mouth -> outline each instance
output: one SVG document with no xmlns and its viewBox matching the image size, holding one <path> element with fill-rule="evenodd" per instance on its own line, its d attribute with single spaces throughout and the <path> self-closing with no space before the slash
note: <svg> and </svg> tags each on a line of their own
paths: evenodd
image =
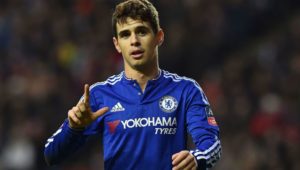
<svg viewBox="0 0 300 170">
<path fill-rule="evenodd" d="M 134 59 L 138 59 L 142 58 L 144 51 L 142 50 L 135 50 L 130 53 L 130 54 Z"/>
</svg>

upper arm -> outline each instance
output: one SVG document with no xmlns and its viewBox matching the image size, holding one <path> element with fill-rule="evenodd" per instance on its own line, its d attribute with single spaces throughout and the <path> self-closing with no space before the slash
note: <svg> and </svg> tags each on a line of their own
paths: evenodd
<svg viewBox="0 0 300 170">
<path fill-rule="evenodd" d="M 216 122 L 208 101 L 203 91 L 198 84 L 193 84 L 189 90 L 186 103 L 186 120 L 188 132 L 190 133 L 195 144 L 197 148 L 196 150 L 192 151 L 192 153 L 198 161 L 202 160 L 206 160 L 206 164 L 210 167 L 220 158 L 221 150 L 221 146 L 219 136 L 219 128 Z"/>
</svg>

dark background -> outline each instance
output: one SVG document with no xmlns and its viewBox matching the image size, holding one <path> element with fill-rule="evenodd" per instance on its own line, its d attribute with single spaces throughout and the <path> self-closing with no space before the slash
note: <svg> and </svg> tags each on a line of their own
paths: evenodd
<svg viewBox="0 0 300 170">
<path fill-rule="evenodd" d="M 300 170 L 299 149 L 300 132 L 299 128 L 300 116 L 300 0 L 160 0 L 153 2 L 160 13 L 161 25 L 165 32 L 165 41 L 160 48 L 160 68 L 196 79 L 204 90 L 211 104 L 217 121 L 220 127 L 223 150 L 222 158 L 214 169 L 223 170 Z M 59 167 L 46 167 L 43 156 L 43 149 L 47 139 L 56 131 L 67 115 L 67 110 L 76 104 L 83 92 L 83 85 L 105 80 L 108 76 L 119 73 L 122 69 L 122 58 L 115 50 L 112 43 L 111 16 L 116 0 L 0 0 L 0 170 L 39 170 L 43 169 L 66 170 L 96 170 L 103 169 L 100 139 L 92 139 L 86 147 Z"/>
</svg>

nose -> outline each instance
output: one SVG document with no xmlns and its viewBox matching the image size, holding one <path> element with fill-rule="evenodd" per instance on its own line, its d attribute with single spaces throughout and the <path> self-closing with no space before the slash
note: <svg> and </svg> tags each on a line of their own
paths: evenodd
<svg viewBox="0 0 300 170">
<path fill-rule="evenodd" d="M 132 36 L 130 38 L 130 42 L 132 46 L 136 46 L 140 45 L 140 42 L 138 36 L 136 34 L 132 34 Z"/>
</svg>

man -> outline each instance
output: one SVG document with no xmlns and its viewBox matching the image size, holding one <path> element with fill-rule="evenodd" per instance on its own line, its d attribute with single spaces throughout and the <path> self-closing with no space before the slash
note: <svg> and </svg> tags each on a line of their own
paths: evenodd
<svg viewBox="0 0 300 170">
<path fill-rule="evenodd" d="M 91 86 L 85 85 L 84 94 L 77 105 L 68 111 L 68 118 L 59 129 L 47 142 L 45 146 L 45 158 L 49 165 L 59 163 L 82 146 L 89 135 L 100 133 L 103 137 L 104 159 L 105 169 L 119 170 L 121 169 L 136 170 L 201 169 L 211 168 L 221 156 L 221 147 L 219 139 L 219 130 L 214 118 L 205 94 L 200 87 L 194 80 L 176 75 L 160 69 L 158 65 L 158 47 L 164 41 L 164 34 L 159 25 L 158 13 L 153 5 L 146 0 L 128 0 L 117 5 L 112 18 L 114 34 L 113 42 L 117 51 L 122 54 L 124 61 L 124 71 L 117 75 L 111 77 L 104 81 Z M 188 132 L 192 137 L 197 149 L 193 150 L 187 150 L 187 138 Z"/>
</svg>

